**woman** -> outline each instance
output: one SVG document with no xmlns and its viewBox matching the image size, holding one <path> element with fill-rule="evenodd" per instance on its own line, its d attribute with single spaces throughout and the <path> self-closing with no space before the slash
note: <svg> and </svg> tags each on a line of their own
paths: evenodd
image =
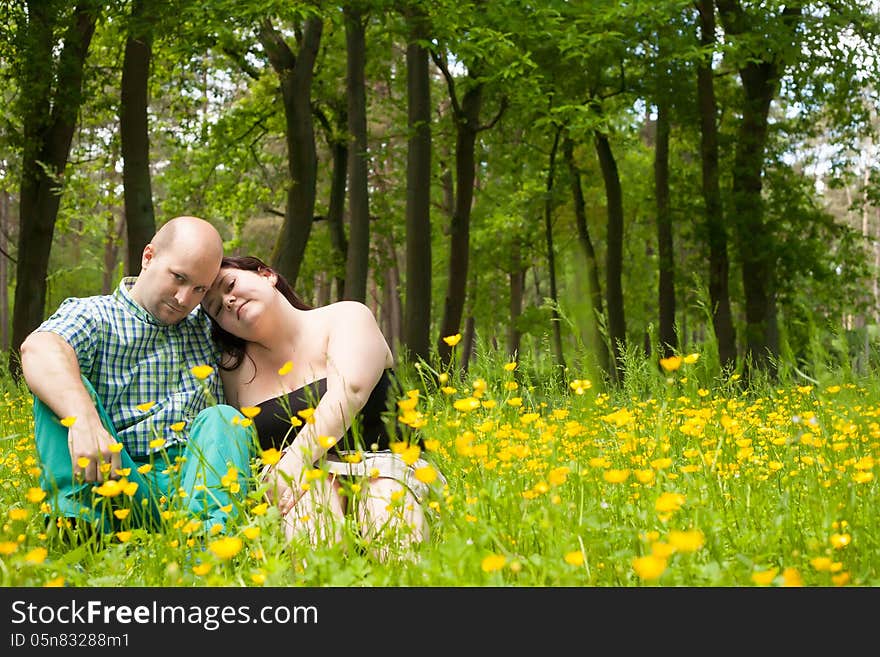
<svg viewBox="0 0 880 657">
<path fill-rule="evenodd" d="M 339 540 L 342 517 L 348 512 L 357 519 L 363 541 L 373 542 L 382 537 L 379 557 L 387 556 L 388 537 L 406 543 L 423 540 L 428 535 L 423 504 L 427 487 L 414 476 L 416 468 L 428 465 L 422 459 L 409 466 L 388 448 L 399 436 L 390 436 L 382 416 L 387 410 L 393 363 L 392 353 L 371 311 L 361 302 L 343 301 L 314 309 L 301 301 L 284 278 L 256 257 L 224 257 L 219 274 L 201 304 L 213 322 L 213 336 L 222 349 L 220 372 L 228 404 L 238 408 L 259 407 L 253 420 L 262 449 L 283 449 L 282 459 L 261 474 L 269 484 L 268 494 L 283 516 L 288 539 L 299 531 L 307 532 L 313 542 L 332 536 Z M 331 474 L 326 478 L 309 476 L 322 459 Z M 351 479 L 355 485 L 343 486 L 340 475 L 369 475 L 368 479 Z M 300 423 L 300 410 L 307 421 Z"/>
</svg>

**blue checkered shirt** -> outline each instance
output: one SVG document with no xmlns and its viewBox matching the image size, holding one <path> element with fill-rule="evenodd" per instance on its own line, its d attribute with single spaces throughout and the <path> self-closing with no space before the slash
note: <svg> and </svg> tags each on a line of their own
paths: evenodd
<svg viewBox="0 0 880 657">
<path fill-rule="evenodd" d="M 66 340 L 76 353 L 82 373 L 93 385 L 116 430 L 119 439 L 132 457 L 143 457 L 156 450 L 148 444 L 157 437 L 165 438 L 166 446 L 186 440 L 186 431 L 175 431 L 169 426 L 184 421 L 186 429 L 199 412 L 212 403 L 205 388 L 219 404 L 224 402 L 222 387 L 216 370 L 219 352 L 210 337 L 210 321 L 199 307 L 177 325 L 164 325 L 131 298 L 130 289 L 136 278 L 126 277 L 112 295 L 65 299 L 52 316 L 43 322 L 36 330 L 54 332 Z M 197 380 L 189 370 L 195 365 L 211 365 L 216 369 L 205 382 Z M 154 403 L 146 412 L 136 407 L 150 402 Z"/>
</svg>

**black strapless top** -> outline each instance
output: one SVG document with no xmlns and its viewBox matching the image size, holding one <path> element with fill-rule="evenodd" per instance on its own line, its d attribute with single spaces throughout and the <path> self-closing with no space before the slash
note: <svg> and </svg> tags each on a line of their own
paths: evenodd
<svg viewBox="0 0 880 657">
<path fill-rule="evenodd" d="M 401 435 L 396 409 L 390 406 L 394 378 L 392 369 L 386 369 L 375 386 L 369 398 L 342 439 L 335 445 L 334 450 L 360 450 L 369 451 L 388 449 L 392 438 L 399 440 Z M 297 413 L 308 408 L 314 408 L 326 392 L 328 382 L 323 378 L 283 395 L 265 401 L 257 405 L 261 410 L 253 420 L 262 449 L 276 448 L 280 450 L 291 444 L 303 425 L 292 426 L 291 417 L 298 417 Z M 386 423 L 388 413 L 393 413 Z"/>
</svg>

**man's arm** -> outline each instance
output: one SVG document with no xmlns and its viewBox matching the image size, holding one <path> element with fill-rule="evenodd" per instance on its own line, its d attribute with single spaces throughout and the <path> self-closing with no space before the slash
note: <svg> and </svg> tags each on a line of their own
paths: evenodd
<svg viewBox="0 0 880 657">
<path fill-rule="evenodd" d="M 116 477 L 115 472 L 121 465 L 120 452 L 111 452 L 110 446 L 116 442 L 104 427 L 92 400 L 82 381 L 79 363 L 73 348 L 59 335 L 48 331 L 36 331 L 27 337 L 21 346 L 22 373 L 30 390 L 52 410 L 59 418 L 74 417 L 75 421 L 68 431 L 68 442 L 74 474 L 83 476 L 85 481 L 94 482 Z M 107 473 L 102 472 L 99 466 L 101 462 L 109 462 L 112 466 Z M 82 468 L 77 462 L 85 456 L 89 463 Z"/>
</svg>

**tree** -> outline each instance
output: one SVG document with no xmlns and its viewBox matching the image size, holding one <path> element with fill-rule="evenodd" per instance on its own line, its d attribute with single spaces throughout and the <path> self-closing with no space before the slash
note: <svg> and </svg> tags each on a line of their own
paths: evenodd
<svg viewBox="0 0 880 657">
<path fill-rule="evenodd" d="M 83 71 L 101 4 L 95 0 L 82 0 L 69 12 L 60 0 L 28 0 L 18 35 L 18 56 L 23 145 L 19 208 L 19 232 L 10 370 L 14 377 L 20 375 L 19 348 L 26 337 L 43 319 L 49 256 L 70 147 L 82 98 Z"/>
<path fill-rule="evenodd" d="M 119 120 L 123 169 L 124 202 L 128 249 L 125 269 L 129 276 L 139 273 L 143 249 L 152 237 L 156 229 L 152 195 L 150 164 L 150 147 L 148 117 L 148 90 L 153 36 L 154 0 L 133 0 L 123 60 Z"/>
<path fill-rule="evenodd" d="M 314 214 L 317 172 L 317 160 L 311 104 L 311 87 L 317 55 L 323 29 L 323 18 L 313 15 L 305 19 L 302 30 L 297 30 L 298 52 L 294 53 L 281 33 L 273 25 L 271 19 L 265 17 L 259 24 L 258 37 L 279 80 L 281 95 L 285 113 L 289 179 L 285 215 L 271 258 L 273 266 L 295 286 L 311 231 Z"/>
<path fill-rule="evenodd" d="M 431 269 L 432 258 L 430 207 L 431 185 L 431 116 L 430 83 L 428 68 L 429 53 L 423 44 L 429 35 L 427 16 L 414 6 L 409 6 L 405 12 L 410 31 L 406 51 L 406 59 L 408 98 L 408 139 L 406 185 L 406 289 L 403 345 L 412 359 L 428 359 L 430 354 Z"/>
<path fill-rule="evenodd" d="M 364 302 L 366 298 L 366 288 L 369 260 L 370 234 L 370 211 L 368 185 L 369 155 L 367 141 L 366 91 L 365 84 L 366 34 L 366 14 L 362 5 L 358 3 L 345 4 L 344 12 L 345 20 L 347 63 L 346 86 L 348 101 L 348 129 L 351 146 L 348 161 L 349 208 L 350 224 L 345 281 L 345 298 Z"/>
</svg>

